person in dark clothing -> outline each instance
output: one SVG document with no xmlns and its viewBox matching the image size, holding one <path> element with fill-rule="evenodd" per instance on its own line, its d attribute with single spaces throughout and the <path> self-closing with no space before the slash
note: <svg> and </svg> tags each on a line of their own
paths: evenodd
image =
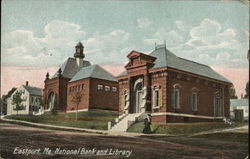
<svg viewBox="0 0 250 159">
<path fill-rule="evenodd" d="M 149 118 L 145 118 L 144 121 L 144 126 L 143 133 L 146 134 L 150 134 L 151 132 L 151 127 L 150 129 L 151 121 L 150 123 Z"/>
</svg>

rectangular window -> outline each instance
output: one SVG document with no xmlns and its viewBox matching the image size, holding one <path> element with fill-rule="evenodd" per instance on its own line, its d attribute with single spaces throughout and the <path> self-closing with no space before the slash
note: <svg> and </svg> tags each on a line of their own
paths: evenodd
<svg viewBox="0 0 250 159">
<path fill-rule="evenodd" d="M 103 85 L 97 85 L 97 90 L 103 90 Z"/>
<path fill-rule="evenodd" d="M 105 86 L 105 91 L 110 91 L 110 86 Z"/>
<path fill-rule="evenodd" d="M 117 88 L 116 87 L 112 87 L 112 92 L 117 92 Z"/>
<path fill-rule="evenodd" d="M 174 109 L 179 108 L 180 108 L 180 90 L 178 89 L 174 89 L 171 95 L 171 103 L 173 104 L 171 104 L 173 108 L 176 108 Z"/>
<path fill-rule="evenodd" d="M 155 108 L 159 107 L 159 90 L 154 90 L 154 106 Z"/>
<path fill-rule="evenodd" d="M 196 92 L 192 92 L 192 93 L 190 97 L 190 104 L 192 111 L 196 111 L 197 109 L 197 93 Z"/>
</svg>

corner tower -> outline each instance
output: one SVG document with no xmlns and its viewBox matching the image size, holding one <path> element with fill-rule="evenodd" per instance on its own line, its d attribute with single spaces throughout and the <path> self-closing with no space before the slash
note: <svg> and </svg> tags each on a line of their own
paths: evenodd
<svg viewBox="0 0 250 159">
<path fill-rule="evenodd" d="M 75 51 L 74 56 L 76 60 L 78 67 L 83 67 L 83 60 L 85 56 L 84 53 L 84 47 L 81 42 L 77 42 L 79 43 L 75 46 Z"/>
</svg>

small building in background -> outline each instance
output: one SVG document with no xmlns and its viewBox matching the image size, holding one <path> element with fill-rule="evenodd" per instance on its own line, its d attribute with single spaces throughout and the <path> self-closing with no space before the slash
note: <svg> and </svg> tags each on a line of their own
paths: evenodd
<svg viewBox="0 0 250 159">
<path fill-rule="evenodd" d="M 53 109 L 64 112 L 71 112 L 76 111 L 76 103 L 72 102 L 73 97 L 78 93 L 79 93 L 81 97 L 81 101 L 78 106 L 78 111 L 87 111 L 91 109 L 102 110 L 114 111 L 118 111 L 118 83 L 114 76 L 98 65 L 93 65 L 88 61 L 84 60 L 85 56 L 84 51 L 84 47 L 80 41 L 75 47 L 74 58 L 69 57 L 53 76 L 50 78 L 48 72 L 44 83 L 44 98 L 46 102 L 45 111 L 49 111 Z"/>
<path fill-rule="evenodd" d="M 231 99 L 230 102 L 230 115 L 231 119 L 233 119 L 237 121 L 248 120 L 249 118 L 249 103 L 248 99 Z"/>
<path fill-rule="evenodd" d="M 19 87 L 13 92 L 9 98 L 7 98 L 7 115 L 39 115 L 43 113 L 43 108 L 40 103 L 41 103 L 42 95 L 42 89 L 40 88 L 29 86 L 28 81 L 26 81 L 26 84 Z M 13 103 L 13 97 L 17 92 L 19 93 L 21 98 L 21 102 L 19 106 L 17 106 L 14 104 Z"/>
</svg>

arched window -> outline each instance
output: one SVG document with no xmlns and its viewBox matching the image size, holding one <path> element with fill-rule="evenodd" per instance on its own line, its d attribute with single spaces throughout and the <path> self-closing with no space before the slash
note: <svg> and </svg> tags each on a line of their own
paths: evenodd
<svg viewBox="0 0 250 159">
<path fill-rule="evenodd" d="M 223 114 L 222 109 L 222 105 L 221 101 L 222 103 L 221 97 L 219 92 L 215 92 L 214 95 L 214 100 L 213 98 L 214 103 L 213 101 L 214 109 L 214 116 L 217 117 L 222 116 L 222 112 Z"/>
<path fill-rule="evenodd" d="M 192 111 L 197 111 L 198 107 L 197 108 L 198 98 L 198 89 L 194 88 L 191 90 L 191 94 L 189 100 L 190 106 Z"/>
<path fill-rule="evenodd" d="M 171 94 L 171 103 L 173 104 L 171 104 L 174 109 L 176 109 L 180 108 L 180 94 L 181 86 L 178 84 L 176 84 L 172 87 L 174 87 Z"/>
</svg>

